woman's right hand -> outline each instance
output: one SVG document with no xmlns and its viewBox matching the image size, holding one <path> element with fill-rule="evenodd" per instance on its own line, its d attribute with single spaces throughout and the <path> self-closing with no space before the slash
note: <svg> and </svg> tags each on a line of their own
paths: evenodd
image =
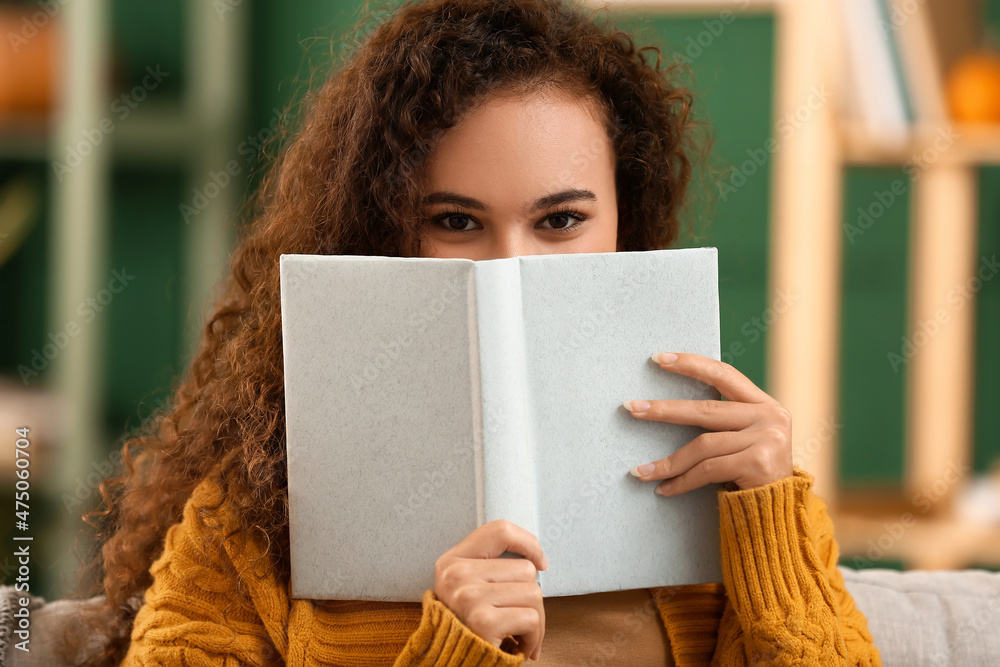
<svg viewBox="0 0 1000 667">
<path fill-rule="evenodd" d="M 545 626 L 545 618 L 542 592 L 536 581 L 537 570 L 547 570 L 547 562 L 538 539 L 530 532 L 506 520 L 499 519 L 480 526 L 457 545 L 442 555 L 436 562 L 434 593 L 472 631 L 499 648 L 506 635 L 521 636 L 519 644 L 525 657 L 536 661 L 539 657 Z M 500 558 L 504 550 L 519 554 L 527 558 Z"/>
</svg>

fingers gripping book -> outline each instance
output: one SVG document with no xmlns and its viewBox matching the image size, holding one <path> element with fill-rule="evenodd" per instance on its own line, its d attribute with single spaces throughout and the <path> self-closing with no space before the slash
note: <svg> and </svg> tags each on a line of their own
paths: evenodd
<svg viewBox="0 0 1000 667">
<path fill-rule="evenodd" d="M 656 484 L 632 477 L 631 467 L 667 456 L 705 431 L 696 427 L 633 418 L 621 403 L 631 399 L 720 399 L 717 389 L 663 369 L 649 358 L 655 352 L 689 352 L 720 359 L 717 253 L 715 247 L 656 251 L 535 255 L 488 260 L 365 256 L 281 255 L 280 268 L 286 419 L 292 596 L 297 598 L 420 601 L 423 592 L 434 586 L 434 562 L 483 523 L 505 518 L 537 536 L 550 565 L 537 579 L 546 597 L 660 586 L 722 581 L 716 484 L 670 498 L 653 493 Z"/>
</svg>

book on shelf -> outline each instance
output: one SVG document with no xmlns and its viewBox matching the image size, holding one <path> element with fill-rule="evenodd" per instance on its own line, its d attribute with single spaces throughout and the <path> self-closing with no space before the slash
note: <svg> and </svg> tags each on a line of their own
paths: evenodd
<svg viewBox="0 0 1000 667">
<path fill-rule="evenodd" d="M 848 99 L 851 114 L 859 121 L 869 139 L 888 148 L 899 148 L 907 142 L 913 117 L 913 110 L 902 71 L 901 56 L 897 50 L 896 30 L 891 29 L 892 14 L 886 0 L 839 0 L 840 13 L 843 21 L 849 70 L 850 92 Z"/>
<path fill-rule="evenodd" d="M 909 141 L 915 125 L 930 129 L 944 127 L 949 121 L 944 84 L 949 64 L 956 59 L 957 41 L 964 40 L 968 49 L 972 43 L 969 15 L 974 13 L 965 0 L 948 9 L 944 2 L 914 2 L 910 0 L 838 0 L 845 31 L 848 66 L 849 93 L 847 97 L 847 113 L 860 124 L 869 142 L 890 149 L 899 149 Z"/>
<path fill-rule="evenodd" d="M 949 121 L 946 109 L 943 82 L 944 73 L 930 18 L 924 3 L 911 0 L 889 0 L 890 17 L 885 29 L 894 36 L 913 112 L 913 120 L 921 124 L 937 125 Z"/>
<path fill-rule="evenodd" d="M 292 595 L 297 598 L 417 601 L 433 585 L 436 560 L 486 522 L 504 518 L 537 536 L 550 566 L 537 575 L 546 597 L 660 586 L 722 581 L 717 484 L 666 499 L 654 493 L 655 484 L 631 476 L 633 466 L 663 458 L 704 432 L 701 428 L 635 418 L 621 404 L 630 399 L 720 399 L 715 388 L 660 367 L 649 357 L 656 352 L 689 352 L 720 359 L 717 253 L 715 247 L 656 251 L 535 255 L 476 261 L 458 258 L 286 255 L 280 257 L 281 303 L 286 413 Z"/>
</svg>

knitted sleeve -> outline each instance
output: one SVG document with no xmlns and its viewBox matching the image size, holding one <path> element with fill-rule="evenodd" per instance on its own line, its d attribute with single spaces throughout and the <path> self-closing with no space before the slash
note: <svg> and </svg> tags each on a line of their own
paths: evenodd
<svg viewBox="0 0 1000 667">
<path fill-rule="evenodd" d="M 259 615 L 247 594 L 239 594 L 236 587 L 237 575 L 231 561 L 221 556 L 197 518 L 197 508 L 215 499 L 217 488 L 206 481 L 196 488 L 184 507 L 182 521 L 167 529 L 163 554 L 149 567 L 154 580 L 144 594 L 144 602 L 134 620 L 129 649 L 120 667 L 176 665 L 234 667 L 276 665 L 280 658 Z"/>
<path fill-rule="evenodd" d="M 182 521 L 167 530 L 164 553 L 149 567 L 154 580 L 134 621 L 129 650 L 120 667 L 172 665 L 215 667 L 259 667 L 340 664 L 351 654 L 350 664 L 378 664 L 413 667 L 517 667 L 524 662 L 523 657 L 501 650 L 467 628 L 430 589 L 424 593 L 421 619 L 415 630 L 399 635 L 400 625 L 384 612 L 346 611 L 333 613 L 307 600 L 291 599 L 273 570 L 252 565 L 252 561 L 263 552 L 251 541 L 242 552 L 227 548 L 221 555 L 207 529 L 197 519 L 198 507 L 217 501 L 222 491 L 207 479 L 195 489 L 184 508 Z M 224 515 L 218 523 L 229 530 L 229 515 Z"/>
<path fill-rule="evenodd" d="M 719 667 L 734 665 L 822 665 L 881 666 L 881 660 L 862 613 L 857 610 L 837 568 L 838 550 L 833 535 L 833 525 L 822 500 L 811 491 L 813 477 L 796 467 L 793 476 L 759 488 L 719 493 L 724 586 L 727 596 L 712 665 Z"/>
<path fill-rule="evenodd" d="M 423 597 L 423 614 L 420 625 L 410 638 L 393 667 L 430 667 L 434 665 L 452 665 L 464 667 L 518 667 L 526 661 L 521 655 L 507 652 L 491 644 L 468 628 L 446 605 L 437 598 L 432 590 L 426 590 Z"/>
</svg>

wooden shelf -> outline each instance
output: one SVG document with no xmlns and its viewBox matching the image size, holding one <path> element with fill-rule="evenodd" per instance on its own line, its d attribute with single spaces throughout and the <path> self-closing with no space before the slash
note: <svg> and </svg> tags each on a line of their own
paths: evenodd
<svg viewBox="0 0 1000 667">
<path fill-rule="evenodd" d="M 852 124 L 844 124 L 840 129 L 845 162 L 854 165 L 900 165 L 908 163 L 935 164 L 955 164 L 973 166 L 1000 164 L 1000 125 L 943 124 L 915 126 L 907 142 L 901 146 L 889 147 L 873 138 L 860 127 Z"/>
<path fill-rule="evenodd" d="M 121 122 L 113 135 L 113 148 L 116 159 L 128 162 L 173 163 L 183 163 L 199 153 L 199 140 L 202 134 L 202 123 L 193 121 L 178 103 L 147 103 Z"/>
<path fill-rule="evenodd" d="M 974 566 L 1000 567 L 1000 527 L 967 522 L 952 516 L 932 518 L 915 513 L 885 513 L 880 516 L 869 514 L 858 514 L 842 511 L 834 513 L 833 522 L 843 564 L 852 567 L 867 565 L 881 559 L 902 561 L 907 569 L 961 569 Z"/>
<path fill-rule="evenodd" d="M 199 154 L 204 123 L 194 121 L 184 110 L 180 103 L 147 102 L 123 119 L 110 116 L 114 129 L 107 135 L 115 160 L 127 163 L 182 164 Z M 53 157 L 53 120 L 40 116 L 0 116 L 0 160 L 44 161 L 63 158 L 61 156 Z"/>
<path fill-rule="evenodd" d="M 0 432 L 13 437 L 16 428 L 28 427 L 30 444 L 27 450 L 30 474 L 35 483 L 45 478 L 57 457 L 57 448 L 63 436 L 62 424 L 64 416 L 61 404 L 57 396 L 48 391 L 22 388 L 18 383 L 0 380 Z M 0 479 L 12 487 L 17 478 L 13 444 L 0 464 Z"/>
<path fill-rule="evenodd" d="M 44 116 L 23 114 L 17 115 L 0 115 L 0 160 L 25 161 L 45 160 L 48 156 L 49 142 L 49 136 L 52 129 L 52 122 Z"/>
</svg>

